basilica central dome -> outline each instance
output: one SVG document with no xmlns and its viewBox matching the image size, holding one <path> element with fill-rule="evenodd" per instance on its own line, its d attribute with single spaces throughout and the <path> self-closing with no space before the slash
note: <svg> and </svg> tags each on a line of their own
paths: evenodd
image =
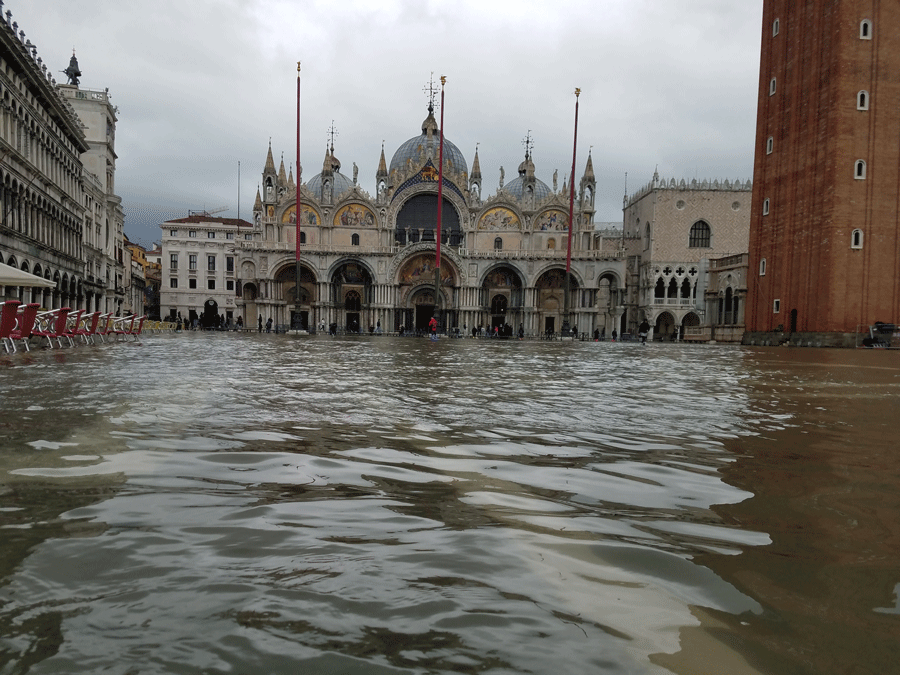
<svg viewBox="0 0 900 675">
<path fill-rule="evenodd" d="M 440 150 L 440 136 L 437 124 L 433 115 L 433 109 L 429 106 L 429 113 L 422 125 L 422 134 L 409 139 L 396 150 L 390 162 L 389 171 L 392 175 L 396 171 L 404 171 L 411 160 L 414 164 L 419 160 L 420 154 L 424 151 L 425 155 L 433 158 L 433 164 L 437 167 Z M 444 140 L 443 155 L 445 163 L 449 162 L 451 171 L 468 173 L 467 164 L 461 151 L 445 137 Z"/>
</svg>

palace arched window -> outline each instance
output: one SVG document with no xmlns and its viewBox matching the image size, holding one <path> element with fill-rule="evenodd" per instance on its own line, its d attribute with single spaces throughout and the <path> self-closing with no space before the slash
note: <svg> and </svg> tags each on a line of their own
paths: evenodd
<svg viewBox="0 0 900 675">
<path fill-rule="evenodd" d="M 502 250 L 503 246 L 503 242 L 501 237 L 496 237 L 494 241 L 494 249 L 497 250 Z"/>
<path fill-rule="evenodd" d="M 863 231 L 857 228 L 852 231 L 851 236 L 851 249 L 863 249 Z"/>
<path fill-rule="evenodd" d="M 767 138 L 766 147 L 766 154 L 770 154 L 773 152 L 774 144 L 774 139 L 771 135 Z"/>
<path fill-rule="evenodd" d="M 556 247 L 556 240 L 553 238 L 549 238 L 547 241 L 547 249 L 555 249 Z"/>
<path fill-rule="evenodd" d="M 691 227 L 689 239 L 689 248 L 709 248 L 711 245 L 711 229 L 707 222 L 701 220 L 697 222 Z"/>
<path fill-rule="evenodd" d="M 762 212 L 764 216 L 769 214 L 770 210 L 770 201 L 767 197 L 765 200 L 764 198 Z"/>
<path fill-rule="evenodd" d="M 353 233 L 351 237 L 351 244 L 354 246 L 359 246 L 360 244 L 360 237 L 358 233 Z"/>
<path fill-rule="evenodd" d="M 776 78 L 773 77 L 770 81 L 769 92 L 770 96 L 775 94 L 776 92 Z"/>
<path fill-rule="evenodd" d="M 862 180 L 866 178 L 866 162 L 861 159 L 856 161 L 855 165 L 854 176 L 856 180 Z"/>
<path fill-rule="evenodd" d="M 307 243 L 306 238 L 306 234 L 305 232 L 301 232 L 300 235 L 300 242 L 301 244 L 305 244 Z"/>
<path fill-rule="evenodd" d="M 759 269 L 759 276 L 765 276 L 766 272 L 766 260 L 767 259 L 763 258 L 760 260 Z"/>
<path fill-rule="evenodd" d="M 780 25 L 779 20 L 777 17 L 773 22 L 773 37 L 778 35 L 779 33 Z"/>
</svg>

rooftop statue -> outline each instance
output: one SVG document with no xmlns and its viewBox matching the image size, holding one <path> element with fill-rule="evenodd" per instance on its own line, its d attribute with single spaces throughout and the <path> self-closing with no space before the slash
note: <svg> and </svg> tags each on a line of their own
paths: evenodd
<svg viewBox="0 0 900 675">
<path fill-rule="evenodd" d="M 79 86 L 79 78 L 82 74 L 79 68 L 77 59 L 73 51 L 68 68 L 63 71 L 68 77 L 68 84 Z"/>
</svg>

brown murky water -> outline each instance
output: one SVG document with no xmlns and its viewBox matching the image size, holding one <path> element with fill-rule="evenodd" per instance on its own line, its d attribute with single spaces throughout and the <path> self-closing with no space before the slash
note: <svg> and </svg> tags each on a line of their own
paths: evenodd
<svg viewBox="0 0 900 675">
<path fill-rule="evenodd" d="M 249 334 L 191 333 L 143 338 L 142 342 L 0 357 L 0 674 L 25 673 L 749 673 L 794 674 L 895 672 L 900 632 L 900 462 L 896 430 L 900 412 L 900 355 L 891 352 L 758 349 L 657 345 L 375 338 L 335 339 Z"/>
</svg>

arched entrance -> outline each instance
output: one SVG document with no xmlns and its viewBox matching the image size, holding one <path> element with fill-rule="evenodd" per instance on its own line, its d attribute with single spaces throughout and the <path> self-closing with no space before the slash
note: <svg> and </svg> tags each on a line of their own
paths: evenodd
<svg viewBox="0 0 900 675">
<path fill-rule="evenodd" d="M 550 269 L 541 274 L 535 285 L 536 291 L 536 305 L 540 323 L 539 329 L 546 333 L 555 333 L 563 329 L 563 325 L 565 309 L 566 273 L 565 269 Z M 570 310 L 573 305 L 572 301 L 577 295 L 578 285 L 574 276 L 570 275 Z"/>
<path fill-rule="evenodd" d="M 700 325 L 700 318 L 695 312 L 690 312 L 682 318 L 681 329 L 681 335 L 682 339 L 689 333 L 689 329 L 698 329 Z"/>
<path fill-rule="evenodd" d="M 311 313 L 316 299 L 316 281 L 313 272 L 305 265 L 300 266 L 300 289 L 299 300 L 296 295 L 297 290 L 296 277 L 296 264 L 289 264 L 281 268 L 275 276 L 275 282 L 280 288 L 280 292 L 275 296 L 280 298 L 288 309 L 284 318 L 289 320 L 290 325 L 293 330 L 309 330 Z"/>
<path fill-rule="evenodd" d="M 456 313 L 452 306 L 454 290 L 458 277 L 455 267 L 442 255 L 440 273 L 440 293 L 438 297 L 434 295 L 435 251 L 424 251 L 410 257 L 400 268 L 397 281 L 400 288 L 400 298 L 406 298 L 404 310 L 395 314 L 395 330 L 399 331 L 402 326 L 406 330 L 426 331 L 431 317 L 436 315 L 441 331 L 457 326 Z"/>
<path fill-rule="evenodd" d="M 654 337 L 659 340 L 672 341 L 675 339 L 675 320 L 672 314 L 666 311 L 661 313 L 657 318 L 654 330 Z"/>
<path fill-rule="evenodd" d="M 490 319 L 489 325 L 491 329 L 495 327 L 516 327 L 524 322 L 523 314 L 524 296 L 522 281 L 517 271 L 507 265 L 503 265 L 492 270 L 486 275 L 482 285 L 482 304 L 489 315 Z"/>
<path fill-rule="evenodd" d="M 332 275 L 332 300 L 334 307 L 343 310 L 343 323 L 345 330 L 352 332 L 359 332 L 361 328 L 370 318 L 368 314 L 373 295 L 373 285 L 372 276 L 367 268 L 357 261 L 347 261 L 339 266 Z"/>
<path fill-rule="evenodd" d="M 218 306 L 214 299 L 208 299 L 204 304 L 203 314 L 200 318 L 201 325 L 205 329 L 218 327 L 219 321 Z"/>
<path fill-rule="evenodd" d="M 432 317 L 438 314 L 433 289 L 434 288 L 424 287 L 417 290 L 413 295 L 411 299 L 412 310 L 412 326 L 416 333 L 424 333 L 428 331 L 428 324 Z"/>
</svg>

